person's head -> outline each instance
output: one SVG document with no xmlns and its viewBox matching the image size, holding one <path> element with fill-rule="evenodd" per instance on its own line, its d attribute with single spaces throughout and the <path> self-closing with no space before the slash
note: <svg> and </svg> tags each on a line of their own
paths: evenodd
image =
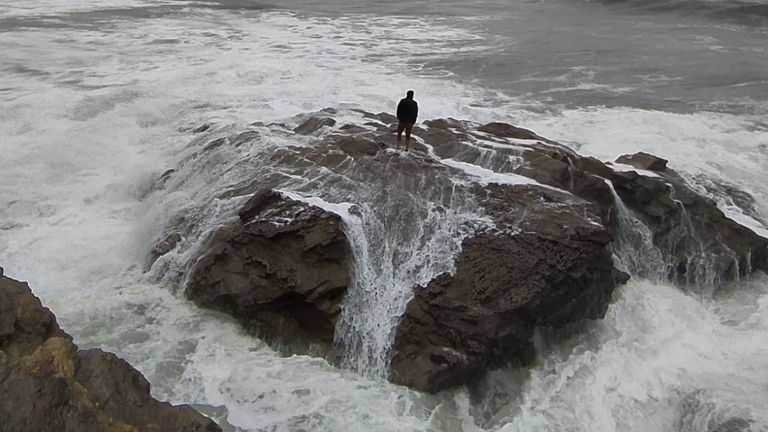
<svg viewBox="0 0 768 432">
<path fill-rule="evenodd" d="M 408 90 L 406 94 L 407 98 L 412 99 L 414 95 L 414 91 L 412 90 Z"/>
</svg>

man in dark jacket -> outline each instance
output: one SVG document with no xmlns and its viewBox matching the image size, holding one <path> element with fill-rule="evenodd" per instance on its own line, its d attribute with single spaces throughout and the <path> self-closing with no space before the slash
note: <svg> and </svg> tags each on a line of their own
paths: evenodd
<svg viewBox="0 0 768 432">
<path fill-rule="evenodd" d="M 405 98 L 401 99 L 397 107 L 397 117 L 399 121 L 397 132 L 397 148 L 399 151 L 402 132 L 405 131 L 405 150 L 408 151 L 412 129 L 416 121 L 418 113 L 418 107 L 417 102 L 413 99 L 414 91 L 408 90 Z"/>
</svg>

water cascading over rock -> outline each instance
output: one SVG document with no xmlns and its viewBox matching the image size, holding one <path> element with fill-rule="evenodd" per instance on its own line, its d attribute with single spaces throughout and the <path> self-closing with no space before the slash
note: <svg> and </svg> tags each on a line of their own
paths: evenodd
<svg viewBox="0 0 768 432">
<path fill-rule="evenodd" d="M 641 171 L 617 171 L 610 177 L 619 197 L 653 232 L 653 242 L 666 258 L 665 276 L 673 281 L 689 285 L 713 289 L 730 280 L 745 276 L 754 268 L 765 268 L 768 257 L 766 250 L 766 241 L 747 228 L 726 217 L 713 200 L 699 194 L 689 187 L 676 172 L 666 167 L 666 161 L 651 155 L 639 153 L 618 158 L 617 162 L 630 164 Z"/>
<path fill-rule="evenodd" d="M 341 227 L 341 219 L 337 215 L 286 197 L 275 191 L 264 191 L 253 196 L 240 208 L 238 220 L 217 230 L 206 242 L 205 252 L 192 267 L 186 289 L 186 296 L 200 305 L 225 311 L 240 319 L 248 326 L 267 334 L 291 338 L 316 339 L 330 344 L 333 340 L 333 332 L 340 310 L 340 305 L 349 284 L 349 248 Z"/>
<path fill-rule="evenodd" d="M 178 168 L 160 180 L 154 193 L 158 201 L 181 190 L 197 199 L 176 212 L 157 240 L 182 238 L 154 264 L 171 279 L 186 284 L 186 294 L 200 304 L 230 312 L 260 332 L 286 338 L 307 338 L 343 349 L 347 365 L 361 373 L 388 378 L 421 390 L 436 391 L 461 383 L 505 362 L 530 363 L 536 354 L 531 340 L 535 326 L 562 326 L 582 319 L 601 319 L 610 303 L 611 293 L 628 275 L 614 266 L 613 253 L 633 276 L 652 277 L 632 254 L 654 255 L 656 276 L 680 282 L 715 286 L 766 266 L 767 241 L 724 216 L 714 202 L 698 194 L 661 160 L 650 155 L 628 156 L 615 165 L 586 157 L 524 129 L 501 123 L 481 125 L 452 119 L 432 120 L 414 128 L 415 150 L 408 155 L 392 151 L 392 116 L 353 110 L 328 109 L 281 124 L 254 123 L 246 132 L 215 126 L 194 139 Z"/>
<path fill-rule="evenodd" d="M 600 319 L 605 315 L 613 288 L 627 280 L 628 276 L 614 268 L 608 245 L 611 240 L 610 231 L 600 224 L 595 206 L 569 194 L 529 185 L 508 186 L 493 184 L 477 190 L 484 208 L 494 221 L 493 229 L 480 230 L 464 240 L 454 274 L 441 274 L 424 287 L 418 286 L 397 330 L 392 367 L 394 381 L 428 391 L 434 391 L 465 382 L 486 370 L 503 362 L 529 363 L 534 360 L 533 331 L 536 325 L 558 326 L 584 319 Z"/>
</svg>

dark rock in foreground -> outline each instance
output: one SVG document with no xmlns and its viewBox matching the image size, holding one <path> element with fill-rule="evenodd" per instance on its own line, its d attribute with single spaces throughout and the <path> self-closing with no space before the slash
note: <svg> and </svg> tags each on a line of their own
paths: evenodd
<svg viewBox="0 0 768 432">
<path fill-rule="evenodd" d="M 462 383 L 490 368 L 505 362 L 530 363 L 536 355 L 531 338 L 536 325 L 558 326 L 584 319 L 601 319 L 606 312 L 612 291 L 629 277 L 615 269 L 607 246 L 612 239 L 609 230 L 598 223 L 597 208 L 573 196 L 535 186 L 507 186 L 491 185 L 478 192 L 487 211 L 495 220 L 496 228 L 479 232 L 464 240 L 454 275 L 441 274 L 424 287 L 417 287 L 414 299 L 410 302 L 397 330 L 391 366 L 394 382 L 431 392 Z"/>
<path fill-rule="evenodd" d="M 214 422 L 187 406 L 175 406 L 155 400 L 150 395 L 150 385 L 142 375 L 127 363 L 114 355 L 97 349 L 79 350 L 70 337 L 59 328 L 53 314 L 40 303 L 26 284 L 4 277 L 0 270 L 0 430 L 18 432 L 60 431 L 65 432 L 145 432 L 179 431 L 184 432 L 213 432 L 221 430 Z"/>
<path fill-rule="evenodd" d="M 251 328 L 263 334 L 331 343 L 342 300 L 350 280 L 348 264 L 350 254 L 346 238 L 342 230 L 340 217 L 317 207 L 291 199 L 277 192 L 267 191 L 256 194 L 248 200 L 239 212 L 239 220 L 216 231 L 206 243 L 205 252 L 193 265 L 185 294 L 198 304 L 230 313 Z"/>
</svg>

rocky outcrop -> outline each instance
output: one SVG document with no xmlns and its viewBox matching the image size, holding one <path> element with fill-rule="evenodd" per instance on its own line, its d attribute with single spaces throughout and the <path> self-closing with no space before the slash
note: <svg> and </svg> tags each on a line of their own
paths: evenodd
<svg viewBox="0 0 768 432">
<path fill-rule="evenodd" d="M 531 336 L 536 325 L 559 326 L 584 319 L 601 319 L 607 309 L 612 291 L 629 277 L 615 269 L 607 246 L 612 239 L 609 230 L 598 223 L 597 207 L 577 198 L 537 186 L 509 186 L 492 185 L 478 191 L 486 211 L 494 218 L 495 228 L 478 232 L 464 240 L 454 274 L 441 274 L 424 287 L 418 287 L 397 329 L 391 366 L 393 381 L 418 389 L 432 392 L 462 383 L 503 362 L 530 363 L 536 355 Z"/>
<path fill-rule="evenodd" d="M 501 123 L 491 123 L 481 126 L 453 120 L 449 122 L 439 120 L 424 122 L 428 126 L 427 135 L 432 139 L 430 143 L 440 157 L 454 159 L 473 164 L 478 164 L 495 172 L 519 174 L 540 183 L 566 191 L 598 205 L 601 218 L 605 223 L 609 221 L 614 201 L 609 187 L 604 178 L 614 171 L 597 159 L 581 156 L 568 147 L 545 139 L 528 130 Z"/>
<path fill-rule="evenodd" d="M 187 406 L 175 406 L 155 400 L 150 395 L 150 386 L 144 377 L 127 363 L 112 354 L 97 349 L 79 350 L 70 337 L 60 329 L 53 314 L 33 295 L 27 285 L 3 276 L 0 267 L 0 396 L 0 430 L 19 432 L 57 431 L 86 432 L 154 432 L 175 431 L 192 432 L 201 431 L 212 432 L 221 430 L 216 424 Z"/>
<path fill-rule="evenodd" d="M 297 118 L 289 125 L 253 124 L 257 131 L 240 140 L 229 130 L 211 131 L 185 163 L 209 158 L 222 173 L 244 173 L 221 187 L 217 200 L 248 200 L 234 219 L 205 239 L 190 269 L 185 292 L 197 303 L 233 314 L 251 328 L 284 338 L 333 343 L 342 303 L 351 279 L 352 257 L 339 216 L 272 190 L 290 190 L 347 205 L 365 227 L 377 227 L 364 241 L 394 241 L 384 258 L 374 257 L 382 268 L 409 262 L 413 254 L 397 250 L 397 244 L 408 243 L 429 215 L 478 211 L 478 223 L 464 230 L 454 272 L 441 274 L 417 287 L 396 328 L 391 353 L 391 378 L 396 382 L 432 392 L 462 383 L 504 362 L 529 363 L 536 355 L 530 338 L 536 326 L 561 326 L 581 320 L 602 318 L 613 290 L 629 276 L 616 269 L 611 255 L 636 254 L 642 262 L 648 257 L 625 238 L 628 231 L 639 230 L 651 253 L 664 258 L 645 266 L 682 285 L 717 285 L 768 265 L 768 241 L 724 216 L 713 201 L 696 192 L 660 158 L 647 154 L 628 155 L 613 163 L 587 157 L 531 131 L 502 123 L 479 124 L 453 119 L 428 120 L 414 128 L 413 152 L 394 152 L 393 115 L 346 110 L 340 127 L 335 120 L 336 110 L 329 109 Z M 172 228 L 158 238 L 157 256 L 197 237 L 194 217 L 188 217 L 179 237 Z M 380 297 L 389 287 L 372 287 L 371 294 Z M 624 265 L 635 277 L 649 275 Z M 279 138 L 274 145 L 262 137 L 271 134 Z M 367 214 L 353 212 L 365 205 Z M 230 151 L 243 158 L 228 159 Z M 750 202 L 742 194 L 736 202 Z M 380 251 L 371 249 L 367 259 Z"/>
<path fill-rule="evenodd" d="M 673 171 L 665 167 L 666 161 L 649 155 L 637 154 L 629 156 L 622 156 L 618 160 L 656 171 L 652 175 L 629 171 L 618 171 L 613 173 L 610 178 L 618 195 L 624 203 L 653 233 L 653 243 L 660 251 L 666 262 L 665 277 L 680 283 L 701 286 L 717 286 L 726 281 L 739 278 L 758 268 L 765 268 L 768 261 L 768 241 L 745 227 L 726 217 L 713 201 L 694 191 Z"/>
<path fill-rule="evenodd" d="M 333 339 L 333 330 L 340 311 L 340 305 L 350 281 L 349 266 L 349 248 L 341 226 L 342 222 L 339 216 L 273 191 L 265 191 L 254 195 L 242 206 L 237 221 L 217 230 L 206 243 L 203 254 L 192 267 L 186 289 L 186 295 L 198 304 L 230 313 L 251 328 L 264 335 L 331 343 Z"/>
<path fill-rule="evenodd" d="M 292 130 L 296 133 L 302 135 L 309 135 L 319 130 L 324 127 L 329 127 L 333 126 L 337 123 L 333 118 L 327 117 L 320 117 L 312 116 Z"/>
<path fill-rule="evenodd" d="M 726 217 L 714 201 L 693 190 L 681 176 L 667 166 L 667 160 L 642 152 L 618 157 L 617 163 L 635 168 L 629 169 L 580 155 L 566 147 L 539 137 L 529 131 L 496 123 L 478 127 L 479 135 L 470 124 L 454 121 L 428 121 L 428 136 L 438 138 L 433 145 L 439 155 L 481 165 L 497 172 L 512 172 L 571 193 L 598 205 L 602 223 L 611 228 L 615 236 L 632 227 L 622 226 L 613 189 L 634 218 L 640 221 L 651 234 L 652 245 L 664 261 L 659 276 L 686 285 L 717 287 L 728 281 L 744 276 L 754 270 L 768 268 L 768 241 L 747 228 Z M 726 192 L 749 214 L 755 214 L 747 194 L 732 187 Z M 502 147 L 489 137 L 505 138 Z"/>
</svg>

